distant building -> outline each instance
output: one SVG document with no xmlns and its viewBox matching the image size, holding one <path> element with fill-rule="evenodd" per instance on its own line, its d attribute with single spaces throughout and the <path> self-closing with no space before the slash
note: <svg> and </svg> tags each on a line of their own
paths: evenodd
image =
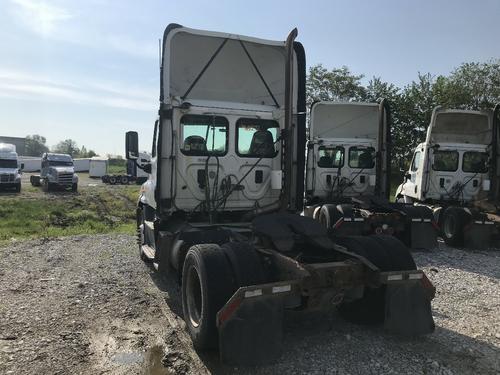
<svg viewBox="0 0 500 375">
<path fill-rule="evenodd" d="M 15 137 L 4 136 L 0 136 L 0 143 L 5 143 L 12 144 L 16 146 L 16 150 L 19 156 L 20 155 L 25 155 L 26 151 L 26 140 L 25 138 Z"/>
</svg>

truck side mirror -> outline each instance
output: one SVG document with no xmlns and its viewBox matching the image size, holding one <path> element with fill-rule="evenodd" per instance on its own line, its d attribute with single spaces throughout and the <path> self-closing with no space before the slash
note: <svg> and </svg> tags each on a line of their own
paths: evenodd
<svg viewBox="0 0 500 375">
<path fill-rule="evenodd" d="M 129 131 L 127 132 L 126 133 L 126 148 L 125 153 L 126 159 L 131 160 L 137 160 L 139 156 L 138 143 L 138 133 L 134 131 Z"/>
</svg>

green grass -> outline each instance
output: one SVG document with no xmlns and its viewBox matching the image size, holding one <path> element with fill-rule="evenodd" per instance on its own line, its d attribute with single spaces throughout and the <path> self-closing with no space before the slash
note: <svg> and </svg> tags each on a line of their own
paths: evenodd
<svg viewBox="0 0 500 375">
<path fill-rule="evenodd" d="M 112 189 L 107 188 L 83 189 L 76 195 L 68 193 L 53 194 L 35 193 L 28 192 L 17 196 L 13 195 L 0 197 L 0 245 L 13 239 L 47 238 L 79 234 L 91 234 L 117 232 L 122 233 L 135 233 L 135 204 L 138 193 L 139 186 L 117 186 Z"/>
<path fill-rule="evenodd" d="M 126 160 L 122 159 L 109 159 L 108 170 L 108 174 L 122 174 L 126 173 Z"/>
</svg>

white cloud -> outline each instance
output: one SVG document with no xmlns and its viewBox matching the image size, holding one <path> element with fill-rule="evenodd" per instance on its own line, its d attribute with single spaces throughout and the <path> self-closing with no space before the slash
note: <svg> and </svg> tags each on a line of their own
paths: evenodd
<svg viewBox="0 0 500 375">
<path fill-rule="evenodd" d="M 67 20 L 73 17 L 67 10 L 48 3 L 46 1 L 38 0 L 10 0 L 16 6 L 14 14 L 19 18 L 19 20 L 36 33 L 46 36 L 53 33 L 59 23 Z"/>
<path fill-rule="evenodd" d="M 18 71 L 0 69 L 0 97 L 22 100 L 47 101 L 54 101 L 60 103 L 84 104 L 116 108 L 122 108 L 137 111 L 153 111 L 157 105 L 156 99 L 157 94 L 154 90 L 145 88 L 129 87 L 111 82 L 75 82 L 69 83 L 52 79 L 48 77 L 38 76 Z"/>
</svg>

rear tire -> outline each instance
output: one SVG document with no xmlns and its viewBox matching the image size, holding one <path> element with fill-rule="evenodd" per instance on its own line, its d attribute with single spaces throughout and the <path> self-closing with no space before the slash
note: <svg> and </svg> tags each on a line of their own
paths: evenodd
<svg viewBox="0 0 500 375">
<path fill-rule="evenodd" d="M 331 204 L 326 204 L 322 206 L 321 207 L 321 208 L 318 215 L 318 220 L 321 225 L 328 229 L 332 228 L 340 218 L 341 216 L 337 209 L 335 205 Z"/>
<path fill-rule="evenodd" d="M 128 185 L 129 184 L 129 180 L 128 176 L 121 176 L 120 181 L 120 183 L 124 185 Z"/>
<path fill-rule="evenodd" d="M 389 271 L 414 270 L 416 266 L 409 250 L 403 243 L 391 236 L 351 236 L 337 238 L 338 243 L 346 247 L 352 252 L 364 257 L 378 267 L 382 272 Z M 361 324 L 380 324 L 384 322 L 385 316 L 385 285 L 378 288 L 373 288 L 365 287 L 363 297 L 355 301 L 342 303 L 338 308 L 340 315 L 345 319 L 354 323 Z"/>
<path fill-rule="evenodd" d="M 109 176 L 109 184 L 114 185 L 117 183 L 117 177 L 115 176 Z"/>
<path fill-rule="evenodd" d="M 182 282 L 182 300 L 184 319 L 195 348 L 201 350 L 218 347 L 218 332 L 216 326 L 216 314 L 225 304 L 236 290 L 231 273 L 230 266 L 221 248 L 215 244 L 199 244 L 191 247 L 186 256 L 183 267 Z"/>
<path fill-rule="evenodd" d="M 264 270 L 257 253 L 249 243 L 241 242 L 230 242 L 222 245 L 221 247 L 228 259 L 234 274 L 235 284 L 240 287 L 264 283 L 265 281 Z"/>
<path fill-rule="evenodd" d="M 468 220 L 467 214 L 463 209 L 456 207 L 448 207 L 444 212 L 441 229 L 442 233 L 443 239 L 447 245 L 451 246 L 462 247 L 464 244 L 464 227 Z"/>
</svg>

